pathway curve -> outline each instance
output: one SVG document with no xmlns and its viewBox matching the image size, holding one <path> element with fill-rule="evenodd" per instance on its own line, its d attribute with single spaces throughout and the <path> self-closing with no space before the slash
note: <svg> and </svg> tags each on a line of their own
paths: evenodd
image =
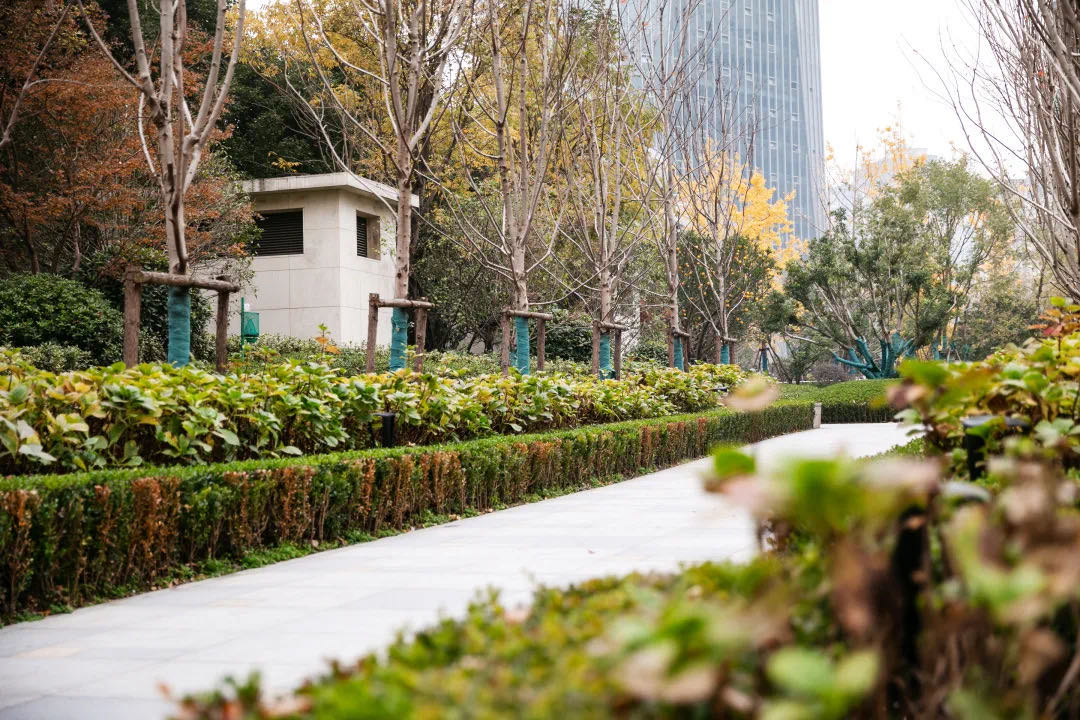
<svg viewBox="0 0 1080 720">
<path fill-rule="evenodd" d="M 399 627 L 421 628 L 443 613 L 460 614 L 479 589 L 496 585 L 510 605 L 527 600 L 534 584 L 564 585 L 595 576 L 642 570 L 674 570 L 681 562 L 749 558 L 755 550 L 751 520 L 701 489 L 701 473 L 709 461 L 700 460 L 624 482 L 226 576 L 144 594 L 0 629 L 0 719 L 144 719 L 163 718 L 173 707 L 162 698 L 157 684 L 166 681 L 175 693 L 207 689 L 228 673 L 240 678 L 257 667 L 270 689 L 285 689 L 322 670 L 328 657 L 348 660 L 385 645 Z M 873 455 L 905 441 L 905 432 L 892 424 L 831 425 L 758 443 L 755 450 L 762 461 L 789 453 Z"/>
</svg>

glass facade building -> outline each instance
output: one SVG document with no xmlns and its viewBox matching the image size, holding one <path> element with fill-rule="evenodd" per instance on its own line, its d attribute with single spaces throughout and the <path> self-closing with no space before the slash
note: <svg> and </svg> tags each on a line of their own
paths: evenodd
<svg viewBox="0 0 1080 720">
<path fill-rule="evenodd" d="M 710 129 L 723 128 L 722 113 L 754 128 L 752 144 L 744 137 L 735 144 L 743 160 L 761 172 L 769 186 L 776 188 L 778 197 L 796 193 L 788 208 L 796 237 L 806 240 L 818 236 L 826 228 L 819 16 L 818 0 L 702 0 L 691 8 L 693 14 L 686 28 L 690 37 L 712 45 L 702 49 L 696 80 L 697 104 L 711 107 Z M 686 1 L 667 2 L 671 13 L 687 7 Z M 671 28 L 682 24 L 677 21 L 662 23 Z M 718 92 L 725 101 L 710 102 Z"/>
</svg>

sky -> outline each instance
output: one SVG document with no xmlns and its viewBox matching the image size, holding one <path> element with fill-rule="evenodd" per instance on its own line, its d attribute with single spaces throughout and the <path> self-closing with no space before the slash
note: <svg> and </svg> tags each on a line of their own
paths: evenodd
<svg viewBox="0 0 1080 720">
<path fill-rule="evenodd" d="M 833 147 L 839 165 L 853 166 L 856 145 L 877 146 L 878 129 L 899 123 L 914 148 L 925 148 L 933 155 L 952 156 L 952 144 L 967 149 L 963 131 L 952 109 L 936 96 L 940 83 L 926 63 L 927 59 L 940 69 L 945 62 L 941 42 L 966 48 L 975 47 L 978 35 L 969 13 L 955 0 L 820 0 L 823 114 L 825 141 Z"/>
</svg>

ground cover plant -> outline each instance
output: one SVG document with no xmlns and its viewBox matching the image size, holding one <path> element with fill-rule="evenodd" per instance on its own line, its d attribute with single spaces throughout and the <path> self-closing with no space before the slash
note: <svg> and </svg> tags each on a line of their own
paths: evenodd
<svg viewBox="0 0 1080 720">
<path fill-rule="evenodd" d="M 671 576 L 608 578 L 565 589 L 540 589 L 530 609 L 505 608 L 494 598 L 480 598 L 463 620 L 446 620 L 350 666 L 340 666 L 281 701 L 261 695 L 256 677 L 184 701 L 180 718 L 304 718 L 470 716 L 808 719 L 877 718 L 1071 718 L 1080 716 L 1080 484 L 1072 431 L 1079 324 L 1063 316 L 1080 313 L 1065 307 L 1045 338 L 1004 350 L 984 363 L 944 365 L 909 362 L 901 371 L 908 380 L 891 394 L 908 405 L 907 417 L 930 427 L 925 439 L 871 462 L 819 458 L 766 464 L 734 447 L 718 448 L 707 487 L 750 510 L 758 520 L 763 556 L 744 566 L 702 565 Z M 988 459 L 976 483 L 966 482 L 963 418 L 990 411 L 1027 422 L 973 431 L 987 442 Z"/>
<path fill-rule="evenodd" d="M 378 442 L 378 411 L 395 412 L 398 444 L 424 444 L 677 414 L 717 407 L 725 388 L 737 384 L 745 375 L 735 366 L 697 365 L 688 373 L 658 368 L 627 374 L 619 381 L 557 373 L 463 377 L 402 372 L 345 376 L 324 363 L 289 361 L 267 365 L 260 371 L 219 375 L 199 368 L 144 364 L 129 369 L 119 365 L 56 374 L 34 368 L 17 353 L 0 351 L 0 473 L 61 472 L 144 465 L 189 464 L 318 453 L 372 447 Z"/>
</svg>

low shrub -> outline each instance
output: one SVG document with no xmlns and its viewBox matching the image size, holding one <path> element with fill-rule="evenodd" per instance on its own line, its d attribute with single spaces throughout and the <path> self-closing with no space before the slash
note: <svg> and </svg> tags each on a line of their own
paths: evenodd
<svg viewBox="0 0 1080 720">
<path fill-rule="evenodd" d="M 846 423 L 891 422 L 895 419 L 896 411 L 889 405 L 887 394 L 890 387 L 898 383 L 894 380 L 851 380 L 846 382 L 831 384 L 824 387 L 812 384 L 786 384 L 781 386 L 780 397 L 785 400 L 793 402 L 822 403 L 822 423 Z"/>
<path fill-rule="evenodd" d="M 99 364 L 114 362 L 122 358 L 123 322 L 122 314 L 111 305 L 103 294 L 75 280 L 51 274 L 37 274 L 16 274 L 0 279 L 0 344 L 13 347 L 30 346 L 50 343 L 74 346 L 91 353 Z"/>
<path fill-rule="evenodd" d="M 403 372 L 347 377 L 319 362 L 269 364 L 259 373 L 218 375 L 192 366 L 179 369 L 166 365 L 113 366 L 59 374 L 39 371 L 15 353 L 0 353 L 0 473 L 78 470 L 147 464 L 188 464 L 366 448 L 376 443 L 370 427 L 377 411 L 396 412 L 400 443 L 420 444 L 667 415 L 717 406 L 721 387 L 739 381 L 739 369 L 728 366 L 696 366 L 690 373 L 659 369 L 615 381 L 557 374 L 459 377 Z"/>
<path fill-rule="evenodd" d="M 90 352 L 74 346 L 64 345 L 51 342 L 47 342 L 40 345 L 8 349 L 19 355 L 27 362 L 36 368 L 50 372 L 57 373 L 78 370 L 84 370 L 99 364 L 98 360 Z M 0 352 L 6 349 L 0 347 Z"/>
<path fill-rule="evenodd" d="M 1030 339 L 1021 346 L 1009 346 L 978 362 L 943 363 L 908 361 L 899 368 L 905 383 L 892 391 L 894 403 L 904 408 L 904 418 L 927 426 L 926 442 L 953 460 L 953 471 L 960 476 L 968 473 L 965 437 L 970 434 L 978 437 L 988 455 L 1014 453 L 1023 459 L 1052 455 L 1067 469 L 1080 468 L 1080 380 L 1080 305 L 1070 305 L 1057 298 L 1044 317 L 1046 321 L 1042 337 Z M 984 416 L 985 423 L 969 429 L 964 426 L 974 416 Z"/>
<path fill-rule="evenodd" d="M 289 543 L 307 543 L 410 527 L 427 513 L 458 513 L 520 502 L 530 494 L 610 479 L 703 456 L 717 442 L 749 442 L 810 427 L 813 413 L 806 405 L 780 405 L 752 415 L 723 409 L 704 414 L 594 426 L 546 434 L 491 438 L 442 446 L 375 450 L 300 458 L 182 467 L 105 471 L 71 475 L 11 477 L 0 481 L 0 606 L 4 615 L 58 605 L 74 605 L 121 588 L 144 589 L 179 566 Z"/>
</svg>

